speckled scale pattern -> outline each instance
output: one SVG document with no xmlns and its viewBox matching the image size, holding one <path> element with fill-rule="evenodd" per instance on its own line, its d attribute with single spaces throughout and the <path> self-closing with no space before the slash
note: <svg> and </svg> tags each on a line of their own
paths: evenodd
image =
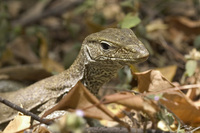
<svg viewBox="0 0 200 133">
<path fill-rule="evenodd" d="M 84 72 L 85 75 L 82 81 L 87 88 L 95 95 L 97 95 L 100 88 L 103 84 L 107 82 L 113 77 L 117 74 L 118 69 L 122 68 L 122 65 L 118 64 L 117 65 L 113 63 L 108 62 L 110 63 L 100 62 L 102 63 L 92 63 L 88 65 L 87 64 L 85 69 L 88 70 Z"/>
</svg>

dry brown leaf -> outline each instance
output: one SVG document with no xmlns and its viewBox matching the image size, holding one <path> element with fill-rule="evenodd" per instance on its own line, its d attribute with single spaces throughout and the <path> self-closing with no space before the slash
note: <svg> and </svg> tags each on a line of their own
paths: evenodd
<svg viewBox="0 0 200 133">
<path fill-rule="evenodd" d="M 155 120 L 156 113 L 160 110 L 159 109 L 155 103 L 152 103 L 154 102 L 148 99 L 145 99 L 145 98 L 139 95 L 133 95 L 132 93 L 128 92 L 119 92 L 121 93 L 112 94 L 114 95 L 105 96 L 104 98 L 104 102 L 109 103 L 117 103 L 127 107 L 131 109 L 138 110 L 136 111 L 141 111 L 145 113 L 153 120 Z"/>
<path fill-rule="evenodd" d="M 199 107 L 195 106 L 195 105 L 190 99 L 186 97 L 186 95 L 181 92 L 182 91 L 177 90 L 178 86 L 175 90 L 171 89 L 176 87 L 171 83 L 164 77 L 162 75 L 159 71 L 152 70 L 141 73 L 137 73 L 138 79 L 139 84 L 138 87 L 141 92 L 146 92 L 150 91 L 151 92 L 155 92 L 155 94 L 161 93 L 162 95 L 160 102 L 174 113 L 180 119 L 186 124 L 194 126 L 199 126 L 200 124 L 200 112 Z"/>
<path fill-rule="evenodd" d="M 161 103 L 169 109 L 177 116 L 186 124 L 193 126 L 200 126 L 200 109 L 188 98 L 182 93 L 177 91 L 168 91 L 170 92 L 166 92 L 163 94 L 163 98 L 160 99 Z"/>
<path fill-rule="evenodd" d="M 176 72 L 177 68 L 177 66 L 176 65 L 173 65 L 169 66 L 161 68 L 155 69 L 158 70 L 162 73 L 162 74 L 167 80 L 172 81 L 173 78 Z"/>
<path fill-rule="evenodd" d="M 30 122 L 31 118 L 30 116 L 26 116 L 21 114 L 19 114 L 14 118 L 15 119 L 11 121 L 4 130 L 3 133 L 13 133 L 19 131 L 20 131 L 29 127 L 30 126 Z M 21 131 L 20 133 L 22 133 Z"/>
<path fill-rule="evenodd" d="M 79 81 L 70 91 L 70 92 L 61 99 L 60 102 L 51 109 L 45 112 L 46 113 L 42 116 L 46 116 L 57 110 L 62 110 L 73 111 L 77 109 L 80 109 L 84 111 L 84 116 L 87 117 L 99 119 L 113 120 L 116 121 L 125 126 L 128 127 L 128 126 L 117 118 L 116 118 L 114 114 L 109 111 L 103 104 L 100 104 L 100 102 L 95 96 L 90 93 L 88 89 L 85 88 L 83 84 Z"/>
<path fill-rule="evenodd" d="M 163 77 L 160 71 L 156 70 L 150 70 L 140 73 L 135 73 L 136 77 L 137 75 L 138 81 L 138 87 L 139 91 L 143 93 L 144 92 L 155 92 L 164 90 L 169 88 L 176 87 L 171 83 L 167 80 L 167 79 Z"/>
</svg>

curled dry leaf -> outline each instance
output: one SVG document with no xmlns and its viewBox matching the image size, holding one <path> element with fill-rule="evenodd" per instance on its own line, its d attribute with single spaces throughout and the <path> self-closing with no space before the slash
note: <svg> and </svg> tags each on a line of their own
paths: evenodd
<svg viewBox="0 0 200 133">
<path fill-rule="evenodd" d="M 99 100 L 93 95 L 91 94 L 89 90 L 85 88 L 83 84 L 79 81 L 70 91 L 70 92 L 61 99 L 59 103 L 49 110 L 44 113 L 43 117 L 47 116 L 48 115 L 57 110 L 61 110 L 74 111 L 77 109 L 85 111 L 84 112 L 84 116 L 87 117 L 98 119 L 113 120 L 118 122 L 126 127 L 128 127 L 129 126 L 125 123 L 121 121 L 112 113 L 107 109 L 105 105 L 101 104 Z"/>
<path fill-rule="evenodd" d="M 195 106 L 195 104 L 188 98 L 182 93 L 178 91 L 168 91 L 170 92 L 165 92 L 162 99 L 160 99 L 160 102 L 164 105 L 169 109 L 177 116 L 186 124 L 193 126 L 200 126 L 200 111 L 199 107 Z"/>
<path fill-rule="evenodd" d="M 186 124 L 193 126 L 199 126 L 200 124 L 200 111 L 199 107 L 195 106 L 194 102 L 187 97 L 186 96 L 186 95 L 179 90 L 178 91 L 178 87 L 176 87 L 164 77 L 162 75 L 159 71 L 154 70 L 150 70 L 142 73 L 137 73 L 139 85 L 138 86 L 140 92 L 150 92 L 154 94 L 162 94 L 162 96 L 159 101 L 172 112 L 180 119 Z"/>
<path fill-rule="evenodd" d="M 144 92 L 155 92 L 164 90 L 169 88 L 176 87 L 171 83 L 166 79 L 166 78 L 162 76 L 161 72 L 156 70 L 148 70 L 150 71 L 146 71 L 141 73 L 135 73 L 136 77 L 137 75 L 138 81 L 138 87 L 139 91 L 143 93 Z"/>
</svg>

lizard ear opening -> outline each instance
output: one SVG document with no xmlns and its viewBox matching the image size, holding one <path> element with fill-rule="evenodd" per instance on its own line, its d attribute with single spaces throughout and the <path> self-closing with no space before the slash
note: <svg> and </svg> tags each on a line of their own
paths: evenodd
<svg viewBox="0 0 200 133">
<path fill-rule="evenodd" d="M 108 42 L 104 41 L 100 41 L 102 42 L 100 43 L 102 48 L 105 50 L 111 49 L 109 48 L 111 47 Z"/>
</svg>

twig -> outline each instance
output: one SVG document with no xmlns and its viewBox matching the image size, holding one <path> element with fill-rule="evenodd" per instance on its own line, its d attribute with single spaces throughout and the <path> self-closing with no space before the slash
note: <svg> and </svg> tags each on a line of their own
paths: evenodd
<svg viewBox="0 0 200 133">
<path fill-rule="evenodd" d="M 192 133 L 200 129 L 200 126 L 190 131 Z"/>
<path fill-rule="evenodd" d="M 11 102 L 1 97 L 0 98 L 0 102 L 16 110 L 21 112 L 26 115 L 30 116 L 35 120 L 39 121 L 40 122 L 48 125 L 52 123 L 51 122 L 47 120 L 43 119 L 32 113 L 26 110 L 15 104 L 14 104 Z"/>
</svg>

